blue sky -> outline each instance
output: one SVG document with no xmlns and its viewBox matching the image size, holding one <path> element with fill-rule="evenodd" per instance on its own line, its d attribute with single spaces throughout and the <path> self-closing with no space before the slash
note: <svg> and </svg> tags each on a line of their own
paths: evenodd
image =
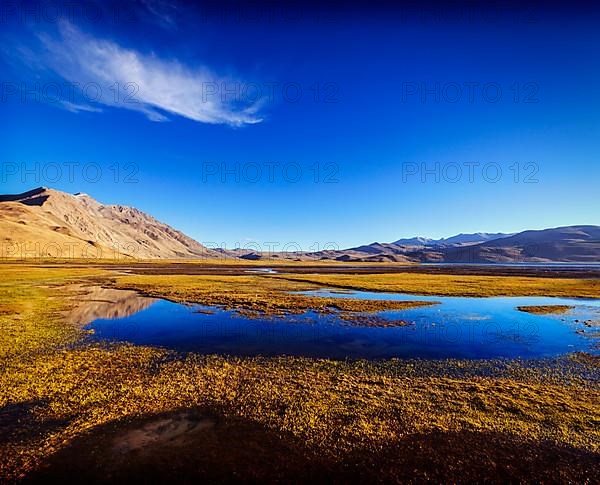
<svg viewBox="0 0 600 485">
<path fill-rule="evenodd" d="M 432 5 L 422 10 L 357 5 L 344 11 L 310 6 L 243 8 L 230 3 L 192 7 L 164 0 L 148 0 L 121 5 L 116 2 L 66 4 L 13 3 L 2 11 L 0 153 L 2 193 L 13 193 L 44 185 L 70 192 L 86 192 L 102 202 L 136 206 L 201 241 L 231 247 L 257 242 L 279 248 L 345 247 L 415 235 L 443 237 L 462 232 L 509 232 L 574 224 L 599 224 L 600 140 L 600 36 L 597 12 L 573 6 L 571 10 L 485 9 L 443 10 Z"/>
</svg>

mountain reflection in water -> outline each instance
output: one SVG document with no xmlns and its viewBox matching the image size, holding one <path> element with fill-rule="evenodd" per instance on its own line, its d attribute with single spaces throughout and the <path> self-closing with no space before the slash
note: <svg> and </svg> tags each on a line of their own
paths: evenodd
<svg viewBox="0 0 600 485">
<path fill-rule="evenodd" d="M 153 304 L 159 299 L 142 296 L 135 291 L 129 290 L 121 290 L 105 288 L 93 286 L 74 285 L 68 288 L 83 292 L 72 299 L 74 306 L 66 312 L 66 320 L 70 323 L 80 326 L 84 326 L 97 319 L 115 319 L 127 317 L 147 308 Z"/>
</svg>

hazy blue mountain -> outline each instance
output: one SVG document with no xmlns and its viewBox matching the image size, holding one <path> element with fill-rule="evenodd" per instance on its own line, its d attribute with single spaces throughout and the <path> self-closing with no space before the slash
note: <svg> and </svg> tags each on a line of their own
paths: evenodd
<svg viewBox="0 0 600 485">
<path fill-rule="evenodd" d="M 472 244 L 479 243 L 509 236 L 513 234 L 497 233 L 490 233 L 478 232 L 476 233 L 463 233 L 447 238 L 435 239 L 419 236 L 411 238 L 400 239 L 392 243 L 396 245 L 425 246 L 436 246 L 458 244 Z"/>
</svg>

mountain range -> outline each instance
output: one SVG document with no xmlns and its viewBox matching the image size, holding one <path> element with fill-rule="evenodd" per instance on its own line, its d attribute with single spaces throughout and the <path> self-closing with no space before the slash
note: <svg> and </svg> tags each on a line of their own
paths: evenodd
<svg viewBox="0 0 600 485">
<path fill-rule="evenodd" d="M 405 239 L 408 243 L 395 243 L 387 244 L 375 243 L 350 249 L 341 253 L 338 258 L 347 261 L 399 261 L 465 263 L 566 262 L 579 262 L 583 263 L 600 262 L 600 226 L 590 225 L 576 225 L 540 230 L 530 230 L 512 234 L 462 234 L 442 240 L 422 242 L 424 238 Z"/>
<path fill-rule="evenodd" d="M 262 253 L 250 250 L 212 250 L 179 231 L 135 208 L 119 205 L 105 205 L 82 193 L 70 194 L 44 187 L 15 195 L 0 195 L 0 258 L 58 257 L 71 258 L 204 259 L 278 260 L 368 262 L 405 262 L 500 263 L 523 262 L 600 262 L 600 226 L 590 225 L 567 226 L 542 230 L 529 230 L 514 234 L 486 233 L 459 234 L 448 238 L 436 239 L 421 237 L 400 239 L 390 243 L 373 243 L 343 250 L 331 250 L 308 253 Z"/>
</svg>

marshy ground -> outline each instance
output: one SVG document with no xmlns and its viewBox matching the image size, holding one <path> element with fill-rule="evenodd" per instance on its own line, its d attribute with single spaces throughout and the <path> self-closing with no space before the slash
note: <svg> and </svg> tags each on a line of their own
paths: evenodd
<svg viewBox="0 0 600 485">
<path fill-rule="evenodd" d="M 564 305 L 539 305 L 535 306 L 520 306 L 516 308 L 520 311 L 539 315 L 556 314 L 563 314 L 575 308 L 574 306 Z"/>
<path fill-rule="evenodd" d="M 411 302 L 332 299 L 289 293 L 327 287 L 440 295 L 526 295 L 600 297 L 600 280 L 591 278 L 429 274 L 410 272 L 344 274 L 339 267 L 334 274 L 309 274 L 249 274 L 242 270 L 220 274 L 189 274 L 149 265 L 124 269 L 108 265 L 51 265 L 1 264 L 0 269 L 0 473 L 2 481 L 62 479 L 95 481 L 165 479 L 191 480 L 200 477 L 217 481 L 312 481 L 322 479 L 342 481 L 494 481 L 517 480 L 594 483 L 600 475 L 600 363 L 596 355 L 577 354 L 538 360 L 432 360 L 336 361 L 295 357 L 245 358 L 187 353 L 121 343 L 90 343 L 85 332 L 68 318 L 76 309 L 84 285 L 137 290 L 145 295 L 238 310 L 248 314 L 283 315 L 309 309 L 353 315 L 401 307 Z"/>
</svg>

